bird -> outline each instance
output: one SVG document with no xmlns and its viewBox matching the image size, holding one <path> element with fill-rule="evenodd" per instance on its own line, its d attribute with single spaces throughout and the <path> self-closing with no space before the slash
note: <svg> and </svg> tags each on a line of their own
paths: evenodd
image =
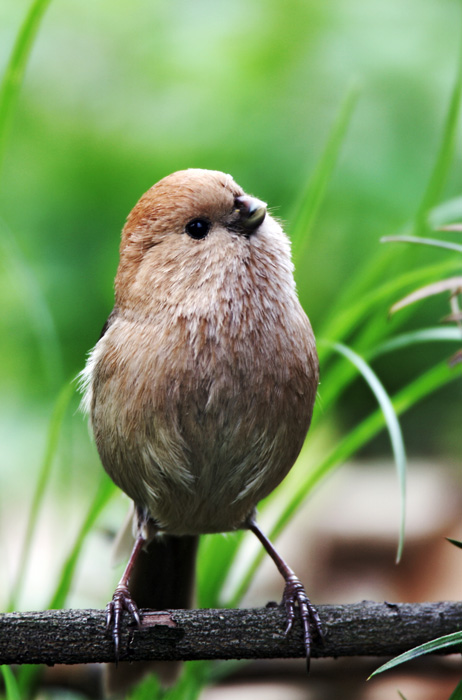
<svg viewBox="0 0 462 700">
<path fill-rule="evenodd" d="M 88 414 L 102 465 L 115 484 L 134 502 L 133 549 L 126 568 L 107 608 L 107 624 L 113 638 L 116 663 L 121 656 L 121 617 L 128 613 L 139 627 L 142 619 L 141 608 L 167 609 L 191 606 L 197 538 L 202 534 L 230 532 L 242 529 L 253 531 L 274 561 L 285 582 L 283 597 L 289 633 L 299 607 L 308 666 L 314 635 L 322 639 L 321 621 L 302 584 L 256 523 L 256 504 L 275 489 L 296 462 L 309 428 L 319 380 L 319 367 L 313 330 L 297 296 L 289 239 L 264 202 L 245 193 L 229 174 L 192 167 L 163 177 L 142 196 L 129 215 L 122 232 L 113 309 L 81 375 L 84 409 Z"/>
</svg>

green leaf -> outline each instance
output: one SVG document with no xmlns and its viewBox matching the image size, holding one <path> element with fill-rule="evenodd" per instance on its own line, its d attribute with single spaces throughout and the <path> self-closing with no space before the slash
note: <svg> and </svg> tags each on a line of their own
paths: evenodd
<svg viewBox="0 0 462 700">
<path fill-rule="evenodd" d="M 346 341 L 349 336 L 368 315 L 372 309 L 387 310 L 391 302 L 402 289 L 430 279 L 439 279 L 443 275 L 453 270 L 460 270 L 460 261 L 451 259 L 438 264 L 425 266 L 416 270 L 407 271 L 389 280 L 378 286 L 374 286 L 365 293 L 358 289 L 358 293 L 354 300 L 344 308 L 336 308 L 318 331 L 318 335 L 331 341 Z M 326 355 L 331 354 L 332 350 L 327 345 L 319 349 L 320 360 L 324 360 Z"/>
<path fill-rule="evenodd" d="M 445 184 L 454 155 L 456 143 L 462 91 L 462 47 L 458 57 L 457 68 L 457 75 L 452 92 L 448 109 L 440 147 L 436 159 L 427 187 L 416 215 L 415 226 L 416 231 L 426 228 L 427 216 L 429 211 L 437 202 Z"/>
<path fill-rule="evenodd" d="M 221 591 L 235 559 L 236 554 L 244 535 L 243 531 L 232 533 L 201 536 L 200 541 L 200 546 L 198 560 L 197 585 L 198 606 L 202 608 L 216 608 L 222 606 Z"/>
<path fill-rule="evenodd" d="M 48 609 L 59 609 L 63 607 L 72 584 L 73 578 L 83 544 L 90 531 L 104 508 L 116 490 L 116 486 L 104 472 L 103 474 L 100 483 L 86 516 L 77 535 L 73 546 L 61 570 L 59 581 L 53 596 L 48 605 Z"/>
<path fill-rule="evenodd" d="M 348 336 L 366 316 L 367 310 L 386 302 L 389 307 L 393 301 L 391 286 L 395 285 L 395 294 L 407 286 L 438 279 L 452 270 L 460 271 L 460 262 L 454 259 L 450 259 L 436 265 L 409 271 L 402 257 L 398 258 L 404 266 L 404 271 L 390 280 L 389 275 L 390 268 L 397 261 L 397 247 L 389 246 L 381 250 L 350 278 L 349 283 L 345 285 L 343 292 L 338 295 L 325 315 L 323 323 L 318 327 L 318 334 L 330 340 L 346 340 Z M 462 217 L 462 197 L 457 197 L 442 203 L 431 210 L 428 215 L 429 224 L 435 228 Z M 402 229 L 409 236 L 415 229 L 415 220 Z M 386 279 L 389 281 L 377 286 L 377 280 Z M 440 272 L 436 269 L 441 264 Z"/>
<path fill-rule="evenodd" d="M 3 158 L 8 128 L 12 115 L 15 103 L 23 78 L 28 59 L 43 16 L 51 0 L 34 0 L 19 32 L 0 87 L 0 170 Z"/>
<path fill-rule="evenodd" d="M 144 679 L 131 691 L 126 700 L 160 700 L 165 697 L 165 693 L 156 674 L 151 674 Z"/>
<path fill-rule="evenodd" d="M 359 92 L 358 86 L 354 84 L 349 88 L 332 128 L 325 148 L 317 167 L 308 181 L 305 191 L 302 195 L 296 208 L 296 212 L 292 218 L 294 222 L 291 236 L 294 261 L 299 264 L 309 243 L 312 227 L 339 156 L 340 150 L 358 98 Z"/>
<path fill-rule="evenodd" d="M 129 695 L 125 700 L 197 700 L 200 696 L 205 685 L 216 682 L 226 675 L 241 662 L 231 661 L 219 663 L 215 661 L 202 660 L 185 662 L 183 666 L 182 674 L 174 686 L 168 687 L 162 687 L 155 675 L 151 675 L 143 680 Z"/>
<path fill-rule="evenodd" d="M 459 541 L 452 538 L 447 537 L 446 540 L 455 546 L 462 549 L 462 542 Z"/>
<path fill-rule="evenodd" d="M 462 343 L 462 336 L 459 328 L 438 327 L 403 333 L 381 342 L 373 326 L 373 319 L 355 339 L 355 344 L 358 349 L 364 348 L 363 353 L 368 361 L 381 355 L 419 343 L 437 341 L 449 341 Z M 345 363 L 338 362 L 330 364 L 327 372 L 323 372 L 325 379 L 323 380 L 321 398 L 324 413 L 338 400 L 342 393 L 351 383 L 355 377 L 354 367 Z M 318 424 L 321 412 L 316 410 L 312 421 L 312 430 Z M 318 344 L 322 351 L 324 341 L 321 337 Z M 371 351 L 374 342 L 379 342 Z M 323 355 L 323 351 L 319 354 Z"/>
<path fill-rule="evenodd" d="M 449 299 L 454 301 L 457 294 L 459 294 L 462 289 L 462 277 L 460 276 L 450 278 L 437 281 L 429 284 L 412 292 L 397 302 L 394 303 L 390 310 L 390 315 L 394 314 L 405 307 L 430 297 L 435 296 L 444 292 L 450 292 Z"/>
<path fill-rule="evenodd" d="M 369 356 L 375 357 L 400 349 L 412 346 L 411 345 L 428 342 L 448 342 L 448 341 L 462 343 L 462 335 L 459 328 L 451 327 L 434 327 L 400 334 L 385 341 L 376 347 Z"/>
<path fill-rule="evenodd" d="M 384 243 L 389 242 L 411 243 L 421 245 L 431 246 L 462 253 L 462 245 L 461 245 L 447 241 L 436 239 L 424 238 L 413 236 L 402 235 L 398 236 L 386 236 L 381 238 L 380 242 Z"/>
<path fill-rule="evenodd" d="M 18 684 L 12 670 L 9 666 L 3 665 L 0 666 L 0 670 L 2 674 L 5 687 L 6 695 L 6 700 L 21 700 L 21 696 Z"/>
<path fill-rule="evenodd" d="M 58 335 L 54 319 L 52 313 L 31 265 L 24 255 L 15 236 L 4 220 L 0 216 L 0 249 L 6 262 L 6 267 L 16 288 L 22 293 L 24 309 L 29 318 L 31 329 L 36 339 L 44 372 L 51 387 L 59 387 L 63 380 L 62 357 Z"/>
<path fill-rule="evenodd" d="M 398 418 L 389 395 L 375 373 L 365 360 L 350 348 L 340 343 L 333 343 L 334 349 L 345 357 L 356 367 L 370 387 L 380 405 L 390 438 L 399 481 L 401 505 L 400 510 L 400 518 L 399 541 L 396 562 L 400 561 L 404 544 L 405 520 L 406 478 L 406 456 L 404 442 Z"/>
<path fill-rule="evenodd" d="M 428 215 L 429 224 L 431 228 L 441 230 L 442 227 L 462 217 L 462 197 L 459 196 L 445 201 L 433 208 Z"/>
<path fill-rule="evenodd" d="M 374 671 L 369 678 L 371 678 L 383 672 L 391 669 L 401 664 L 419 657 L 426 654 L 436 652 L 440 650 L 462 644 L 462 632 L 457 632 L 446 635 L 425 643 L 405 652 L 384 664 Z"/>
<path fill-rule="evenodd" d="M 45 450 L 30 510 L 17 572 L 8 606 L 9 611 L 15 610 L 22 590 L 34 534 L 37 528 L 37 523 L 40 511 L 43 504 L 46 488 L 50 479 L 52 465 L 57 451 L 63 421 L 65 414 L 75 390 L 74 385 L 70 382 L 66 382 L 62 388 L 55 403 L 49 426 Z"/>
<path fill-rule="evenodd" d="M 76 568 L 83 545 L 96 520 L 116 490 L 115 485 L 104 472 L 96 493 L 68 556 L 62 567 L 57 586 L 53 595 L 48 605 L 48 609 L 59 609 L 63 607 L 72 584 Z M 42 666 L 26 665 L 21 667 L 18 676 L 18 680 L 23 696 L 28 695 L 37 682 L 37 678 L 41 672 Z"/>
</svg>

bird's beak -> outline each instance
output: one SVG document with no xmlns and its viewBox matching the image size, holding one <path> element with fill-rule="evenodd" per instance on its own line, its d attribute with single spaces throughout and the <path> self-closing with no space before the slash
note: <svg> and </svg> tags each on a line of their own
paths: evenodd
<svg viewBox="0 0 462 700">
<path fill-rule="evenodd" d="M 266 216 L 267 206 L 265 203 L 253 197 L 244 195 L 235 198 L 235 203 L 236 207 L 239 212 L 239 222 L 246 233 L 251 233 L 257 229 L 261 224 Z"/>
</svg>

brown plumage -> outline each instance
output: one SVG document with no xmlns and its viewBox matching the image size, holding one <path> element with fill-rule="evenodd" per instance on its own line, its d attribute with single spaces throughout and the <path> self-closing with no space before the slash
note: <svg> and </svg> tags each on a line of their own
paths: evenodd
<svg viewBox="0 0 462 700">
<path fill-rule="evenodd" d="M 309 426 L 318 383 L 318 364 L 312 328 L 296 296 L 289 243 L 279 224 L 266 212 L 266 204 L 247 196 L 228 174 L 212 171 L 190 169 L 167 176 L 144 194 L 129 216 L 121 238 L 120 261 L 115 284 L 115 307 L 83 373 L 85 399 L 102 464 L 115 483 L 134 500 L 137 510 L 136 532 L 143 541 L 152 539 L 156 532 L 179 536 L 228 531 L 243 528 L 258 529 L 253 519 L 256 504 L 281 482 L 297 458 Z M 134 611 L 127 589 L 131 568 L 115 594 L 110 613 L 116 615 L 114 637 L 118 646 L 118 617 L 124 608 Z M 292 591 L 288 608 L 301 598 Z M 308 616 L 316 624 L 313 609 L 309 607 Z"/>
</svg>

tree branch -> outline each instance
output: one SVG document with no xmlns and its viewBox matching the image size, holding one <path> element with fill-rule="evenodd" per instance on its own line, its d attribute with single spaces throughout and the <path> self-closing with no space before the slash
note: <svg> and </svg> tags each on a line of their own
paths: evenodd
<svg viewBox="0 0 462 700">
<path fill-rule="evenodd" d="M 129 615 L 124 615 L 121 648 L 121 660 L 152 660 L 291 658 L 305 655 L 299 617 L 288 637 L 284 635 L 286 622 L 284 610 L 279 607 L 269 607 L 264 609 L 177 610 L 165 612 L 143 611 L 142 627 L 139 631 L 130 624 Z M 364 602 L 350 605 L 319 605 L 318 611 L 322 619 L 325 637 L 324 644 L 314 639 L 312 657 L 367 656 L 393 656 L 427 641 L 462 629 L 462 603 L 441 602 L 437 603 L 405 604 Z M 105 612 L 98 610 L 54 610 L 39 612 L 11 613 L 0 615 L 0 664 L 63 664 L 109 662 L 114 660 L 113 642 L 105 627 Z M 447 649 L 446 653 L 456 653 L 458 649 Z"/>
</svg>

